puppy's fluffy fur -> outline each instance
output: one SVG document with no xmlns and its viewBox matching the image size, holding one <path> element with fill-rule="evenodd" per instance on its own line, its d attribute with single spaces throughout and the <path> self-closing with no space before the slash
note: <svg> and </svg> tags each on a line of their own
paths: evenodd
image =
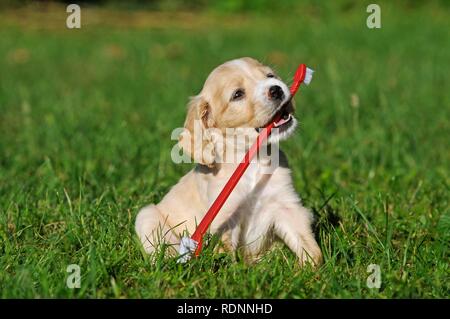
<svg viewBox="0 0 450 319">
<path fill-rule="evenodd" d="M 257 129 L 267 125 L 281 109 L 289 113 L 289 121 L 281 126 L 278 131 L 272 134 L 270 142 L 274 143 L 289 136 L 293 131 L 297 123 L 293 115 L 294 107 L 290 99 L 289 89 L 276 75 L 273 70 L 250 58 L 242 58 L 227 62 L 214 69 L 207 79 L 201 92 L 190 100 L 185 125 L 185 130 L 179 140 L 179 146 L 199 164 L 181 179 L 158 204 L 144 207 L 137 216 L 135 229 L 147 253 L 151 253 L 163 242 L 169 244 L 177 250 L 181 234 L 186 231 L 191 235 L 221 190 L 245 153 L 258 134 Z M 302 204 L 292 185 L 291 172 L 281 151 L 279 165 L 268 174 L 266 169 L 270 158 L 260 155 L 257 160 L 250 165 L 210 227 L 210 231 L 220 236 L 225 248 L 233 251 L 239 249 L 248 260 L 254 260 L 269 248 L 275 238 L 281 239 L 298 256 L 300 264 L 311 261 L 316 265 L 321 262 L 322 256 L 311 229 L 312 215 Z M 233 152 L 237 160 L 233 163 L 218 163 L 217 138 L 206 132 L 208 128 L 215 128 L 217 134 L 224 133 L 226 128 L 251 128 L 245 131 L 250 141 L 244 145 L 228 142 L 235 137 L 228 136 L 223 139 L 226 152 Z M 197 137 L 194 128 L 197 122 L 204 137 Z M 281 89 L 274 95 L 271 88 L 276 86 Z M 238 135 L 244 132 L 237 129 L 233 135 Z M 199 138 L 201 143 L 195 143 L 194 138 Z"/>
</svg>

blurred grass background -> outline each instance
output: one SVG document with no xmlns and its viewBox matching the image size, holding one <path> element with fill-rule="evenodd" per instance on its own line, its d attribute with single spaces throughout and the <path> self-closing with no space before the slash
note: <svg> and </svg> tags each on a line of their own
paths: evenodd
<svg viewBox="0 0 450 319">
<path fill-rule="evenodd" d="M 345 297 L 366 298 L 449 297 L 448 251 L 450 228 L 449 203 L 449 65 L 449 6 L 447 1 L 380 1 L 382 29 L 371 30 L 366 27 L 366 6 L 371 2 L 347 1 L 319 2 L 219 1 L 156 1 L 140 2 L 88 1 L 81 3 L 81 29 L 67 30 L 65 2 L 2 1 L 0 7 L 0 265 L 0 296 L 5 297 L 266 297 L 270 298 Z M 316 211 L 318 239 L 325 255 L 325 265 L 317 271 L 297 268 L 294 257 L 286 248 L 278 248 L 257 265 L 250 267 L 207 249 L 203 257 L 185 267 L 158 259 L 154 266 L 140 250 L 133 231 L 134 217 L 141 206 L 160 200 L 173 184 L 193 166 L 172 164 L 170 152 L 175 143 L 169 137 L 174 128 L 182 126 L 188 97 L 198 93 L 208 73 L 221 62 L 241 56 L 251 56 L 274 67 L 288 83 L 298 63 L 305 63 L 316 70 L 313 83 L 297 97 L 297 113 L 301 127 L 295 136 L 282 144 L 292 166 L 295 185 L 306 205 Z M 82 266 L 82 289 L 71 290 L 66 287 L 66 266 L 74 262 Z M 367 266 L 372 263 L 381 265 L 383 283 L 381 289 L 366 288 Z"/>
</svg>

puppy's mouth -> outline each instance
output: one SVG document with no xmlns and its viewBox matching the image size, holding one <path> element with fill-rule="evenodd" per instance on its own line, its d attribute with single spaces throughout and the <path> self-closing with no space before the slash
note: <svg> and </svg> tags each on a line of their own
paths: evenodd
<svg viewBox="0 0 450 319">
<path fill-rule="evenodd" d="M 283 109 L 281 114 L 281 118 L 279 120 L 274 123 L 274 126 L 278 128 L 282 127 L 282 126 L 287 124 L 293 119 L 293 115 L 287 111 L 288 110 Z"/>
<path fill-rule="evenodd" d="M 286 103 L 282 106 L 280 108 L 263 127 L 259 127 L 254 129 L 258 132 L 259 132 L 264 128 L 268 126 L 270 123 L 274 122 L 274 127 L 279 129 L 280 132 L 287 130 L 292 124 L 294 117 L 292 112 L 293 112 L 292 104 L 290 102 Z M 275 122 L 273 121 L 278 120 Z"/>
</svg>

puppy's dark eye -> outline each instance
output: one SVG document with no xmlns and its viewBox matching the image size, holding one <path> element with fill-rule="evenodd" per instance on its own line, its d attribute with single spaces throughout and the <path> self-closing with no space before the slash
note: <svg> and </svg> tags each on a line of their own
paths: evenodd
<svg viewBox="0 0 450 319">
<path fill-rule="evenodd" d="M 266 78 L 273 78 L 276 76 L 272 73 L 268 73 L 266 76 L 268 77 Z"/>
<path fill-rule="evenodd" d="M 245 95 L 245 91 L 242 89 L 237 89 L 232 95 L 231 97 L 231 101 L 236 101 L 242 99 Z"/>
</svg>

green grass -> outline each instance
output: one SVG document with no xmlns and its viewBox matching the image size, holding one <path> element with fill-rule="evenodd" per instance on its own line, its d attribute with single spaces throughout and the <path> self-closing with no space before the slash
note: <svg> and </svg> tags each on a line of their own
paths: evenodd
<svg viewBox="0 0 450 319">
<path fill-rule="evenodd" d="M 449 24 L 448 6 L 393 7 L 385 3 L 382 7 L 382 29 L 367 30 L 365 5 L 329 12 L 322 6 L 308 12 L 283 15 L 212 16 L 209 12 L 194 28 L 161 27 L 123 28 L 84 25 L 81 30 L 67 30 L 46 20 L 38 22 L 38 27 L 23 27 L 23 21 L 1 25 L 0 34 L 0 296 L 4 298 L 42 297 L 123 298 L 199 297 L 336 298 L 448 298 L 450 288 L 449 253 L 450 231 L 449 192 L 450 135 Z M 142 253 L 134 233 L 134 219 L 140 206 L 159 200 L 192 166 L 174 164 L 169 157 L 174 143 L 170 138 L 171 131 L 183 123 L 188 96 L 197 93 L 210 70 L 221 62 L 240 56 L 251 56 L 273 65 L 288 83 L 298 63 L 304 62 L 317 70 L 312 84 L 297 96 L 297 113 L 302 125 L 296 135 L 282 144 L 292 167 L 295 186 L 307 206 L 316 212 L 318 238 L 326 261 L 319 270 L 299 269 L 293 254 L 286 248 L 278 247 L 255 266 L 248 266 L 229 255 L 215 254 L 209 246 L 199 259 L 183 266 L 157 256 L 154 264 Z M 80 264 L 82 277 L 81 289 L 66 288 L 66 267 L 70 264 Z M 368 289 L 366 284 L 368 264 L 379 264 L 383 283 L 380 289 Z"/>
</svg>

